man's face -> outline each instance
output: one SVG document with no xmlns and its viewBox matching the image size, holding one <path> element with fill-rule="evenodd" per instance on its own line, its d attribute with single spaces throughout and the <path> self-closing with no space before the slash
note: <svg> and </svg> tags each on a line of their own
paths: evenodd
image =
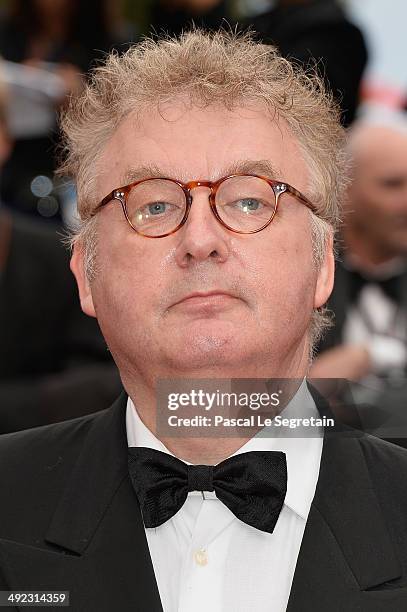
<svg viewBox="0 0 407 612">
<path fill-rule="evenodd" d="M 360 234 L 360 239 L 368 242 L 370 247 L 377 252 L 378 259 L 407 254 L 407 134 L 402 134 L 388 128 L 371 126 L 366 128 L 356 137 L 355 148 L 355 171 L 354 180 L 349 192 L 349 216 L 347 220 Z"/>
<path fill-rule="evenodd" d="M 236 234 L 221 226 L 211 212 L 208 200 L 209 188 L 199 187 L 192 191 L 193 202 L 187 223 L 173 235 L 155 239 L 143 237 L 132 230 L 125 219 L 119 202 L 113 201 L 98 213 L 97 276 L 89 286 L 82 272 L 82 254 L 77 248 L 71 265 L 78 280 L 83 308 L 88 314 L 97 316 L 104 336 L 125 380 L 137 374 L 164 376 L 178 375 L 231 376 L 302 375 L 308 356 L 308 328 L 312 310 L 326 302 L 332 283 L 332 255 L 328 256 L 319 274 L 313 265 L 310 220 L 307 208 L 290 195 L 282 195 L 278 212 L 270 226 L 257 234 L 247 235 Z M 275 177 L 305 192 L 309 181 L 307 169 L 298 146 L 285 125 L 276 123 L 262 110 L 212 108 L 185 110 L 181 104 L 165 109 L 164 118 L 155 110 L 126 118 L 106 146 L 99 161 L 98 195 L 100 199 L 123 184 L 130 171 L 151 166 L 165 176 L 187 182 L 194 179 L 215 180 L 230 173 L 235 164 L 251 159 L 255 171 L 257 161 L 265 160 L 274 167 Z"/>
</svg>

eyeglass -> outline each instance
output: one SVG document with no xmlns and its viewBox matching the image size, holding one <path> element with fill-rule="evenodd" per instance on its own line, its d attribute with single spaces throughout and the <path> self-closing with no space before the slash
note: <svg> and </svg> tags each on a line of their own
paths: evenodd
<svg viewBox="0 0 407 612">
<path fill-rule="evenodd" d="M 186 183 L 170 178 L 146 178 L 114 190 L 104 198 L 94 210 L 93 214 L 113 200 L 120 201 L 126 220 L 133 230 L 142 235 L 151 238 L 161 238 L 174 233 L 186 223 L 192 203 L 191 191 L 198 187 L 208 187 L 210 191 L 209 200 L 211 211 L 220 224 L 230 231 L 241 234 L 251 234 L 259 232 L 269 225 L 277 212 L 280 196 L 284 193 L 290 193 L 315 213 L 317 208 L 300 192 L 288 184 L 254 174 L 234 174 L 221 178 L 214 182 L 197 180 Z"/>
</svg>

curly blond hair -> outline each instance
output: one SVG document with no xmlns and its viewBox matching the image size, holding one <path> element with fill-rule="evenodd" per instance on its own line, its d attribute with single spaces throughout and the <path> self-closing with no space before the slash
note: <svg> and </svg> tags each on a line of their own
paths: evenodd
<svg viewBox="0 0 407 612">
<path fill-rule="evenodd" d="M 178 38 L 146 39 L 121 55 L 115 52 L 109 55 L 104 64 L 95 69 L 82 95 L 72 100 L 61 119 L 65 156 L 58 173 L 69 175 L 75 179 L 78 193 L 78 209 L 82 222 L 74 237 L 91 246 L 91 252 L 87 254 L 88 273 L 92 274 L 96 244 L 94 228 L 96 223 L 91 217 L 97 202 L 95 198 L 95 183 L 97 176 L 97 160 L 107 142 L 123 119 L 133 112 L 171 101 L 178 97 L 187 98 L 191 105 L 202 107 L 221 103 L 228 109 L 255 103 L 262 103 L 270 113 L 270 120 L 283 119 L 297 138 L 309 169 L 310 180 L 307 195 L 317 207 L 317 215 L 311 214 L 315 263 L 320 263 L 328 233 L 334 231 L 338 223 L 341 198 L 345 183 L 344 133 L 339 120 L 339 111 L 315 71 L 307 72 L 281 57 L 275 47 L 256 43 L 251 33 L 220 31 L 209 33 L 197 29 L 183 34 Z M 317 311 L 312 327 L 314 340 L 326 325 L 326 319 Z"/>
</svg>

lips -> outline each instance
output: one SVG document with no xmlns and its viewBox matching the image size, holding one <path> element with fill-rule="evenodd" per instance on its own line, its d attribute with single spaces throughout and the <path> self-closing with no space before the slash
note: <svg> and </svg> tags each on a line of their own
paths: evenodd
<svg viewBox="0 0 407 612">
<path fill-rule="evenodd" d="M 190 293 L 183 297 L 179 300 L 174 303 L 173 306 L 180 304 L 195 303 L 199 303 L 221 301 L 222 299 L 233 298 L 237 297 L 226 291 L 218 289 L 209 291 L 199 291 Z"/>
</svg>

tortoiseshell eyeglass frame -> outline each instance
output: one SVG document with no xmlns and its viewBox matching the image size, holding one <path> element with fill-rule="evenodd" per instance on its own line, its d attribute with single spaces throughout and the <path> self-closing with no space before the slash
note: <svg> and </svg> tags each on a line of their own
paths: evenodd
<svg viewBox="0 0 407 612">
<path fill-rule="evenodd" d="M 160 238 L 168 236 L 176 232 L 186 223 L 192 204 L 193 198 L 191 194 L 192 190 L 198 187 L 207 187 L 210 189 L 209 200 L 211 211 L 219 223 L 227 229 L 235 233 L 242 234 L 252 234 L 260 232 L 270 225 L 276 214 L 278 209 L 280 196 L 284 193 L 290 193 L 313 212 L 317 214 L 317 210 L 314 204 L 299 191 L 287 183 L 276 180 L 269 179 L 268 177 L 255 174 L 241 173 L 237 173 L 220 178 L 215 182 L 204 180 L 196 180 L 185 183 L 171 178 L 161 177 L 152 177 L 141 179 L 123 187 L 115 189 L 106 196 L 96 207 L 93 211 L 92 216 L 94 216 L 100 209 L 108 204 L 113 200 L 119 201 L 126 219 L 131 228 L 137 233 L 148 238 Z M 145 234 L 133 225 L 129 217 L 127 209 L 127 199 L 130 192 L 134 187 L 140 184 L 152 180 L 161 180 L 170 181 L 181 187 L 185 195 L 185 199 L 186 203 L 184 215 L 179 224 L 172 230 L 163 234 L 157 235 L 151 235 Z M 216 205 L 216 194 L 221 184 L 225 181 L 232 178 L 244 176 L 258 178 L 264 180 L 272 188 L 275 198 L 275 206 L 270 219 L 259 228 L 254 230 L 246 231 L 235 229 L 223 221 L 218 212 Z"/>
</svg>

